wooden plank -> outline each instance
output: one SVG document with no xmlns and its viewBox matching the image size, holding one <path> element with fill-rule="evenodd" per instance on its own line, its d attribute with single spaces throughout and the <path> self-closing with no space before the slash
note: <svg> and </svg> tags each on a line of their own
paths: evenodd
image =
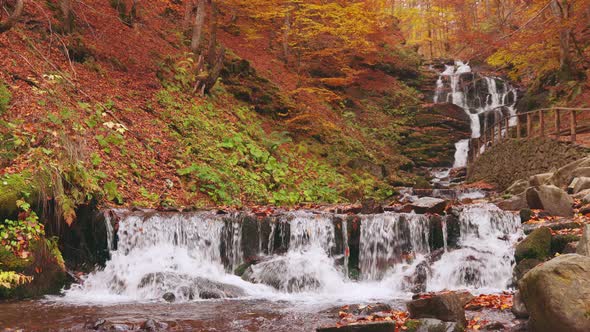
<svg viewBox="0 0 590 332">
<path fill-rule="evenodd" d="M 527 113 L 526 115 L 527 119 L 527 130 L 526 135 L 527 137 L 531 137 L 532 135 L 532 115 L 531 113 Z"/>
<path fill-rule="evenodd" d="M 517 125 L 516 123 L 517 130 L 516 128 L 517 132 L 517 139 L 520 139 L 521 137 L 521 127 L 520 116 L 517 115 L 516 118 Z"/>
<path fill-rule="evenodd" d="M 509 125 L 509 117 L 506 117 L 505 120 L 505 131 L 506 129 L 505 137 L 506 139 L 510 138 Z"/>
</svg>

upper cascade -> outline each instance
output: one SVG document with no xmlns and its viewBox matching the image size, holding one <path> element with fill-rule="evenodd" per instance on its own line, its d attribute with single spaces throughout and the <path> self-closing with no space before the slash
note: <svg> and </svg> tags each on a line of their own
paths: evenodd
<svg viewBox="0 0 590 332">
<path fill-rule="evenodd" d="M 487 130 L 491 125 L 507 116 L 512 116 L 516 114 L 516 104 L 518 96 L 516 88 L 506 81 L 500 78 L 491 76 L 485 76 L 473 71 L 470 65 L 461 61 L 455 61 L 454 65 L 445 65 L 445 70 L 439 73 L 433 103 L 441 103 L 446 102 L 454 104 L 462 108 L 470 118 L 472 138 L 477 138 L 481 136 L 482 130 Z M 469 149 L 467 139 L 456 142 L 456 150 L 454 168 L 466 166 Z M 515 125 L 516 121 L 513 117 L 510 121 L 510 126 Z"/>
</svg>

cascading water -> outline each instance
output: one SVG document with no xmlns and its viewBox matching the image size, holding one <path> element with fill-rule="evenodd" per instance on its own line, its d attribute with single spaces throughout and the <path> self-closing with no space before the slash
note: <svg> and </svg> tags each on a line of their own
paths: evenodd
<svg viewBox="0 0 590 332">
<path fill-rule="evenodd" d="M 460 229 L 459 249 L 445 252 L 439 261 L 435 262 L 432 266 L 431 278 L 428 282 L 427 290 L 436 291 L 448 289 L 468 288 L 480 291 L 500 291 L 507 288 L 511 280 L 514 261 L 514 251 L 513 247 L 519 237 L 523 235 L 520 225 L 520 219 L 516 214 L 503 211 L 491 204 L 476 204 L 478 205 L 465 206 L 459 217 Z"/>
<path fill-rule="evenodd" d="M 156 214 L 148 216 L 130 215 L 120 221 L 117 233 L 118 239 L 116 251 L 111 245 L 111 257 L 104 269 L 93 272 L 84 279 L 82 284 L 75 285 L 66 293 L 68 298 L 89 301 L 141 301 L 161 298 L 165 293 L 173 293 L 177 299 L 188 299 L 191 294 L 198 294 L 200 285 L 193 281 L 205 278 L 233 284 L 240 284 L 242 280 L 227 273 L 222 262 L 220 249 L 224 228 L 224 221 L 212 213 L 195 213 L 193 214 L 174 214 L 166 217 Z M 230 257 L 238 256 L 239 248 L 227 248 Z M 239 240 L 230 242 L 236 244 Z"/>
<path fill-rule="evenodd" d="M 171 293 L 177 301 L 230 297 L 332 303 L 373 301 L 407 297 L 411 292 L 448 289 L 507 289 L 513 262 L 512 244 L 521 233 L 518 218 L 514 214 L 502 211 L 491 205 L 466 205 L 459 214 L 460 238 L 453 240 L 454 246 L 447 245 L 451 234 L 447 232 L 448 222 L 445 218 L 409 213 L 387 213 L 359 216 L 359 223 L 351 225 L 347 216 L 329 213 L 291 212 L 282 214 L 267 225 L 254 225 L 258 233 L 255 239 L 249 239 L 241 223 L 245 219 L 237 215 L 220 216 L 212 213 L 131 213 L 119 219 L 116 244 L 109 244 L 111 256 L 105 267 L 90 274 L 83 281 L 65 292 L 64 300 L 79 303 L 142 301 L 159 300 Z M 243 279 L 233 274 L 233 269 L 245 260 L 242 247 L 252 240 L 255 252 L 267 251 L 256 263 L 250 266 Z M 360 281 L 348 279 L 350 241 L 358 244 L 358 263 L 351 268 L 360 270 Z M 437 235 L 443 242 L 438 247 L 444 253 L 434 254 L 432 241 Z M 355 227 L 360 227 L 357 240 L 349 240 Z M 289 249 L 277 253 L 273 246 Z M 261 240 L 268 241 L 267 247 Z"/>
<path fill-rule="evenodd" d="M 429 247 L 429 219 L 426 215 L 384 213 L 386 214 L 372 215 L 366 216 L 362 219 L 360 239 L 360 261 L 359 265 L 363 279 L 370 280 L 377 280 L 382 278 L 389 268 L 412 259 L 418 254 L 428 254 L 430 250 Z"/>
<path fill-rule="evenodd" d="M 500 121 L 504 115 L 516 115 L 517 90 L 507 82 L 496 77 L 489 77 L 474 73 L 469 65 L 457 60 L 454 65 L 446 65 L 445 70 L 438 76 L 434 98 L 434 103 L 449 102 L 462 108 L 470 118 L 472 138 L 480 137 L 482 129 L 486 131 L 489 121 L 488 117 L 492 116 L 491 122 Z M 454 168 L 466 166 L 469 149 L 469 140 L 465 139 L 456 143 L 456 148 Z M 515 125 L 515 119 L 511 119 L 510 125 Z M 483 129 L 481 121 L 483 117 Z"/>
</svg>

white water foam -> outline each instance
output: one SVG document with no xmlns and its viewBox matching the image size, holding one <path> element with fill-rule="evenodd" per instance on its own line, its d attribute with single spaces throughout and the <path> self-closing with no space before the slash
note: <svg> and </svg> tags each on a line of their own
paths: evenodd
<svg viewBox="0 0 590 332">
<path fill-rule="evenodd" d="M 506 289 L 511 273 L 513 261 L 512 245 L 521 232 L 518 218 L 491 205 L 466 206 L 460 215 L 461 237 L 459 241 L 460 249 L 447 248 L 446 225 L 443 221 L 443 236 L 445 252 L 438 262 L 431 263 L 429 242 L 431 222 L 429 216 L 403 213 L 389 213 L 361 216 L 359 264 L 362 278 L 360 282 L 348 279 L 346 268 L 335 264 L 345 256 L 347 243 L 337 244 L 337 233 L 348 234 L 344 229 L 336 233 L 335 218 L 345 219 L 345 216 L 299 212 L 287 214 L 283 222 L 289 225 L 289 249 L 285 254 L 272 256 L 261 263 L 251 266 L 255 281 L 270 277 L 276 280 L 275 288 L 258 283 L 250 283 L 230 273 L 224 265 L 235 265 L 242 261 L 233 261 L 238 248 L 232 247 L 248 239 L 242 239 L 241 228 L 229 221 L 211 213 L 177 214 L 131 214 L 119 220 L 117 249 L 111 249 L 111 258 L 104 268 L 86 276 L 83 283 L 72 286 L 59 300 L 81 304 L 161 301 L 163 293 L 174 292 L 177 301 L 194 300 L 186 294 L 199 294 L 197 290 L 186 292 L 186 287 L 197 287 L 184 281 L 200 278 L 241 288 L 247 298 L 256 298 L 276 301 L 281 300 L 307 305 L 358 303 L 396 299 L 407 299 L 420 283 L 429 290 L 455 289 L 492 290 L 496 291 Z M 164 282 L 146 282 L 146 276 L 161 276 Z M 229 236 L 232 249 L 222 243 Z M 271 234 L 284 229 L 273 225 Z M 224 263 L 222 248 L 226 250 Z M 341 224 L 346 230 L 346 223 Z"/>
<path fill-rule="evenodd" d="M 433 291 L 466 288 L 478 293 L 487 292 L 497 292 L 507 289 L 511 281 L 514 262 L 514 245 L 522 234 L 520 226 L 520 219 L 516 214 L 504 211 L 491 204 L 477 204 L 469 206 L 465 206 L 459 217 L 461 235 L 459 241 L 460 248 L 446 252 L 440 259 L 432 265 L 432 277 L 428 282 L 428 290 Z"/>
</svg>

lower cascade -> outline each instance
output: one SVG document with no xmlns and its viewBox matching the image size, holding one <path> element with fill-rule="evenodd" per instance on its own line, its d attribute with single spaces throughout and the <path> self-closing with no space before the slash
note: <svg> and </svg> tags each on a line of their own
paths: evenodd
<svg viewBox="0 0 590 332">
<path fill-rule="evenodd" d="M 491 204 L 465 205 L 446 216 L 386 212 L 381 214 L 349 215 L 309 211 L 287 212 L 263 218 L 241 213 L 220 215 L 209 212 L 176 213 L 160 212 L 119 212 L 118 223 L 107 218 L 112 237 L 109 241 L 111 257 L 105 267 L 90 274 L 66 291 L 63 300 L 72 302 L 179 301 L 218 298 L 250 298 L 337 302 L 405 298 L 416 292 L 461 289 L 469 289 L 477 292 L 509 289 L 514 261 L 513 244 L 521 234 L 519 217 L 513 213 L 503 211 Z"/>
</svg>

